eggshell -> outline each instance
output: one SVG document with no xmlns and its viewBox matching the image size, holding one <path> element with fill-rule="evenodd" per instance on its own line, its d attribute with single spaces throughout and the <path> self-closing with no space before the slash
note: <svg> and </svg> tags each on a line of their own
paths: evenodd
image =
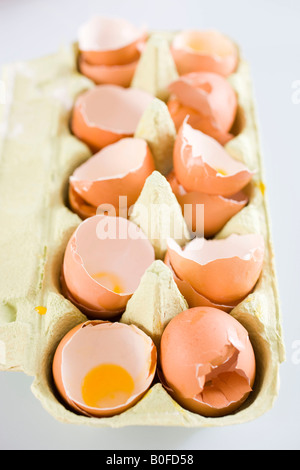
<svg viewBox="0 0 300 470">
<path fill-rule="evenodd" d="M 74 212 L 83 220 L 90 217 L 95 216 L 97 213 L 97 208 L 85 202 L 83 198 L 75 191 L 73 187 L 69 184 L 68 198 L 70 207 L 72 210 Z"/>
<path fill-rule="evenodd" d="M 207 72 L 199 72 L 181 76 L 178 80 L 173 81 L 169 86 L 172 97 L 168 105 L 170 113 L 178 130 L 187 116 L 192 113 L 188 120 L 191 126 L 215 138 L 222 143 L 226 143 L 234 136 L 229 133 L 234 123 L 237 111 L 237 96 L 234 90 L 228 81 L 220 75 Z"/>
<path fill-rule="evenodd" d="M 127 303 L 137 288 L 146 269 L 151 265 L 155 258 L 153 247 L 141 229 L 125 218 L 99 215 L 90 218 L 81 223 L 71 238 L 66 249 L 63 266 L 63 274 L 67 290 L 77 302 L 92 311 L 99 312 L 96 318 L 105 319 L 111 318 L 124 311 Z M 118 289 L 113 288 L 113 284 L 119 285 Z"/>
<path fill-rule="evenodd" d="M 175 271 L 180 278 L 190 283 L 195 290 L 214 302 L 227 305 L 243 298 L 252 291 L 260 275 L 262 269 L 264 258 L 264 240 L 262 236 L 258 234 L 252 234 L 242 235 L 232 234 L 227 239 L 213 240 L 208 240 L 197 238 L 188 243 L 183 250 L 175 241 L 170 239 L 168 242 L 168 252 L 172 266 Z"/>
<path fill-rule="evenodd" d="M 141 399 L 152 383 L 155 374 L 157 359 L 156 348 L 150 337 L 133 325 L 129 326 L 124 324 L 98 321 L 93 321 L 81 324 L 71 330 L 61 341 L 55 353 L 52 367 L 55 384 L 61 396 L 69 406 L 79 413 L 88 416 L 100 417 L 116 415 L 131 407 Z M 83 397 L 82 388 L 83 381 L 87 374 L 96 367 L 107 364 L 119 366 L 126 370 L 134 381 L 134 389 L 130 396 L 116 401 L 112 406 L 94 407 L 87 405 Z"/>
<path fill-rule="evenodd" d="M 121 65 L 130 63 L 139 59 L 141 47 L 146 39 L 147 35 L 144 27 L 138 28 L 122 18 L 95 17 L 80 27 L 78 35 L 79 49 L 84 60 L 91 65 Z"/>
<path fill-rule="evenodd" d="M 71 125 L 72 131 L 77 137 L 88 145 L 95 152 L 108 145 L 116 142 L 122 138 L 127 137 L 133 137 L 138 124 L 144 112 L 154 97 L 146 92 L 137 89 L 120 87 L 115 85 L 98 85 L 79 96 L 74 106 Z"/>
<path fill-rule="evenodd" d="M 200 236 L 204 236 L 208 238 L 213 236 L 221 230 L 225 224 L 247 204 L 249 199 L 242 191 L 230 197 L 226 197 L 218 195 L 213 195 L 202 193 L 196 191 L 188 192 L 178 183 L 174 171 L 168 175 L 167 179 L 171 186 L 172 190 L 181 206 L 185 220 L 190 231 Z M 204 219 L 200 218 L 198 220 L 200 207 L 204 205 L 203 210 Z"/>
<path fill-rule="evenodd" d="M 235 319 L 221 310 L 207 307 L 198 307 L 181 313 L 171 320 L 163 333 L 161 343 L 161 363 L 163 375 L 169 391 L 181 405 L 190 410 L 205 416 L 223 416 L 237 410 L 249 395 L 254 384 L 256 372 L 256 363 L 254 351 L 246 329 Z"/>
<path fill-rule="evenodd" d="M 70 185 L 73 189 L 84 201 L 84 205 L 87 204 L 97 209 L 101 205 L 111 205 L 115 210 L 115 215 L 120 215 L 119 212 L 123 209 L 122 204 L 125 204 L 125 210 L 135 203 L 139 196 L 146 180 L 152 173 L 155 169 L 154 161 L 149 148 L 145 140 L 134 138 L 125 138 L 104 148 L 77 169 L 70 178 Z M 120 197 L 126 198 L 126 204 L 121 202 Z M 73 208 L 76 210 L 78 206 L 78 200 Z"/>
<path fill-rule="evenodd" d="M 174 170 L 178 181 L 184 187 L 186 191 L 195 191 L 210 194 L 226 196 L 230 196 L 242 190 L 251 180 L 253 173 L 241 162 L 232 158 L 220 144 L 212 138 L 198 130 L 192 128 L 188 123 L 186 118 L 180 129 L 175 142 L 174 151 Z"/>
<path fill-rule="evenodd" d="M 190 308 L 201 307 L 208 307 L 217 308 L 224 311 L 228 313 L 232 311 L 240 302 L 240 301 L 232 303 L 232 305 L 223 305 L 215 303 L 208 299 L 204 296 L 196 291 L 191 285 L 190 283 L 179 278 L 177 274 L 174 270 L 170 262 L 170 258 L 168 253 L 167 253 L 164 261 L 171 271 L 175 282 L 179 290 L 188 303 Z"/>
<path fill-rule="evenodd" d="M 129 87 L 131 83 L 136 69 L 138 64 L 139 60 L 134 61 L 127 64 L 117 65 L 95 65 L 91 64 L 85 60 L 83 56 L 80 56 L 79 61 L 79 69 L 81 73 L 87 77 L 92 80 L 97 84 L 113 84 L 119 86 L 125 87 Z"/>
<path fill-rule="evenodd" d="M 228 76 L 236 70 L 238 63 L 238 48 L 230 39 L 221 33 L 213 30 L 201 31 L 186 30 L 176 35 L 173 41 L 171 48 L 172 52 L 178 71 L 180 75 L 186 74 L 192 72 L 204 71 L 217 73 L 224 76 Z"/>
</svg>

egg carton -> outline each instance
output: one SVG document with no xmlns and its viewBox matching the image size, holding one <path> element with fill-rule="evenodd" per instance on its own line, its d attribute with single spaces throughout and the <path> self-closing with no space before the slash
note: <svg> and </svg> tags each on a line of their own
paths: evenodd
<svg viewBox="0 0 300 470">
<path fill-rule="evenodd" d="M 95 85 L 80 73 L 77 67 L 78 49 L 75 43 L 50 56 L 27 62 L 10 64 L 3 68 L 1 85 L 4 99 L 0 106 L 0 217 L 1 221 L 0 244 L 1 283 L 0 290 L 0 370 L 21 371 L 33 377 L 32 392 L 51 415 L 61 422 L 98 427 L 119 427 L 137 425 L 200 427 L 232 425 L 255 419 L 271 408 L 278 393 L 279 385 L 279 366 L 285 357 L 269 217 L 251 78 L 247 62 L 240 57 L 238 70 L 228 78 L 238 95 L 239 107 L 235 128 L 237 136 L 225 146 L 230 154 L 256 172 L 249 187 L 250 203 L 226 224 L 215 238 L 224 238 L 232 234 L 260 233 L 264 236 L 266 247 L 264 264 L 261 276 L 253 292 L 229 313 L 248 329 L 256 355 L 257 375 L 254 390 L 240 409 L 233 414 L 218 418 L 209 418 L 187 411 L 174 401 L 158 380 L 135 406 L 119 415 L 107 418 L 90 418 L 76 414 L 62 402 L 55 389 L 52 374 L 52 360 L 59 342 L 72 328 L 88 319 L 61 293 L 60 275 L 65 248 L 71 236 L 82 220 L 68 207 L 68 179 L 75 169 L 91 156 L 91 151 L 70 132 L 70 118 L 76 96 Z M 146 272 L 137 291 L 129 302 L 122 321 L 135 324 L 150 334 L 158 346 L 164 327 L 173 316 L 189 307 L 179 291 L 167 266 L 161 261 L 165 253 L 167 229 L 163 209 L 164 202 L 170 206 L 176 223 L 184 224 L 180 207 L 163 174 L 170 169 L 175 136 L 164 101 L 168 96 L 167 85 L 177 76 L 168 46 L 172 33 L 155 33 L 151 35 L 141 59 L 132 85 L 149 91 L 158 97 L 144 115 L 137 131 L 138 136 L 147 139 L 156 161 L 157 171 L 148 178 L 140 198 L 144 205 L 156 203 L 157 211 L 152 220 L 156 235 L 153 239 L 157 260 Z M 136 209 L 131 217 L 137 224 L 142 225 L 141 215 Z"/>
</svg>

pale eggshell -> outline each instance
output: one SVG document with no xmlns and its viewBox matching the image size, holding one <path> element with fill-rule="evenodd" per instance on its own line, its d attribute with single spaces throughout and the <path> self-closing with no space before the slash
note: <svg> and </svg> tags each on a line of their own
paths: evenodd
<svg viewBox="0 0 300 470">
<path fill-rule="evenodd" d="M 233 234 L 225 239 L 219 239 L 207 240 L 203 238 L 196 238 L 186 245 L 183 250 L 173 239 L 168 239 L 168 253 L 170 258 L 170 262 L 175 272 L 181 279 L 186 281 L 197 291 L 215 303 L 228 305 L 241 299 L 248 295 L 254 288 L 260 276 L 264 259 L 264 240 L 262 236 L 258 234 L 251 234 L 241 235 Z"/>
<path fill-rule="evenodd" d="M 221 143 L 226 143 L 233 137 L 230 132 L 236 117 L 238 101 L 236 93 L 228 81 L 220 75 L 207 72 L 198 72 L 184 75 L 169 85 L 171 96 L 168 105 L 169 110 L 177 130 L 178 131 L 184 120 L 189 115 L 188 121 L 191 126 L 215 138 Z"/>
<path fill-rule="evenodd" d="M 173 41 L 171 48 L 172 52 L 179 74 L 181 75 L 193 72 L 204 71 L 217 73 L 224 76 L 228 76 L 236 70 L 239 58 L 238 48 L 230 39 L 220 32 L 212 30 L 202 31 L 186 30 L 176 35 Z"/>
<path fill-rule="evenodd" d="M 177 179 L 187 192 L 194 191 L 210 194 L 226 196 L 230 196 L 240 191 L 249 183 L 252 178 L 253 174 L 243 163 L 231 157 L 221 145 L 214 139 L 200 131 L 191 127 L 188 123 L 186 118 L 180 129 L 175 142 L 174 151 L 174 169 Z"/>
<path fill-rule="evenodd" d="M 190 283 L 179 278 L 177 274 L 174 270 L 170 262 L 170 258 L 168 253 L 167 253 L 164 261 L 171 271 L 175 282 L 179 290 L 183 296 L 186 300 L 190 308 L 201 307 L 208 307 L 217 308 L 224 311 L 228 313 L 232 311 L 240 302 L 236 302 L 231 305 L 222 305 L 215 303 L 211 301 L 201 294 L 196 291 L 191 285 Z"/>
<path fill-rule="evenodd" d="M 118 18 L 99 17 L 97 16 L 81 26 L 78 35 L 78 39 L 79 49 L 84 60 L 91 65 L 121 65 L 131 63 L 136 61 L 140 58 L 141 48 L 146 41 L 147 35 L 144 27 L 138 28 L 124 19 Z"/>
<path fill-rule="evenodd" d="M 168 175 L 167 179 L 182 209 L 186 223 L 190 231 L 198 235 L 206 238 L 210 238 L 220 231 L 227 222 L 243 208 L 245 207 L 249 199 L 242 191 L 234 195 L 227 197 L 202 193 L 195 191 L 187 192 L 177 180 L 174 171 Z M 202 218 L 198 219 L 200 206 L 204 206 L 204 226 L 202 222 Z"/>
<path fill-rule="evenodd" d="M 156 348 L 151 338 L 135 326 L 122 324 L 98 321 L 90 321 L 79 325 L 70 331 L 61 341 L 55 353 L 52 367 L 54 382 L 61 396 L 67 404 L 79 413 L 88 416 L 99 417 L 112 416 L 120 413 L 131 407 L 138 402 L 150 387 L 155 375 L 157 360 Z M 83 379 L 89 371 L 102 364 L 113 364 L 123 367 L 131 376 L 134 381 L 134 391 L 127 401 L 118 404 L 112 407 L 100 408 L 88 406 L 84 401 L 81 390 Z"/>
<path fill-rule="evenodd" d="M 162 336 L 160 353 L 162 372 L 162 377 L 168 391 L 179 404 L 193 412 L 206 416 L 224 416 L 237 410 L 248 397 L 252 390 L 255 381 L 256 369 L 256 363 L 254 351 L 247 330 L 235 319 L 228 314 L 220 310 L 207 307 L 199 307 L 180 313 L 168 324 Z"/>
<path fill-rule="evenodd" d="M 155 259 L 154 249 L 142 230 L 133 223 L 124 218 L 101 215 L 98 215 L 87 219 L 81 223 L 69 241 L 65 252 L 62 275 L 65 281 L 66 288 L 77 303 L 82 305 L 95 314 L 95 318 L 104 319 L 112 318 L 125 310 L 128 301 L 138 287 L 143 274 Z M 105 276 L 98 277 L 100 272 L 108 276 L 116 278 L 121 287 L 117 292 L 104 280 Z"/>
<path fill-rule="evenodd" d="M 129 88 L 125 88 L 115 85 L 98 85 L 79 96 L 75 104 L 73 111 L 71 126 L 73 132 L 76 137 L 84 142 L 95 152 L 106 146 L 116 142 L 122 138 L 127 137 L 133 137 L 139 122 L 142 116 L 154 97 L 146 92 L 137 89 Z"/>
<path fill-rule="evenodd" d="M 115 210 L 114 215 L 120 215 L 121 205 L 120 197 L 126 197 L 126 202 L 125 209 L 131 207 L 137 200 L 144 186 L 146 179 L 152 174 L 155 169 L 154 161 L 149 148 L 145 140 L 136 138 L 124 138 L 116 143 L 105 147 L 77 169 L 70 178 L 70 185 L 75 193 L 77 193 L 83 200 L 83 210 L 80 209 L 79 214 L 86 211 L 85 204 L 95 208 L 95 212 L 100 205 L 111 205 Z M 75 205 L 73 209 L 75 213 L 80 201 L 75 199 Z M 70 202 L 72 207 L 73 196 Z"/>
<path fill-rule="evenodd" d="M 79 59 L 79 69 L 81 73 L 93 81 L 97 84 L 113 84 L 119 86 L 125 87 L 129 87 L 131 83 L 139 61 L 138 60 L 131 62 L 127 64 L 117 65 L 96 65 L 90 64 L 81 56 Z"/>
</svg>

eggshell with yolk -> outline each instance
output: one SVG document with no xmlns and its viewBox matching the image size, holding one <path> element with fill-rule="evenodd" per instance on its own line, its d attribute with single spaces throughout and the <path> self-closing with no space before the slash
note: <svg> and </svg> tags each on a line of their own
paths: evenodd
<svg viewBox="0 0 300 470">
<path fill-rule="evenodd" d="M 172 190 L 181 206 L 185 220 L 190 231 L 206 238 L 212 237 L 223 228 L 224 225 L 248 203 L 248 197 L 242 191 L 230 197 L 226 197 L 218 195 L 213 195 L 202 193 L 195 191 L 188 192 L 178 183 L 174 171 L 168 175 L 167 179 L 171 186 Z M 198 220 L 199 215 L 198 206 L 204 205 L 204 224 L 203 226 L 202 219 Z"/>
<path fill-rule="evenodd" d="M 99 312 L 96 318 L 105 319 L 114 317 L 125 310 L 128 301 L 136 290 L 145 271 L 155 259 L 154 249 L 142 230 L 133 223 L 124 218 L 100 215 L 89 218 L 81 223 L 71 238 L 66 248 L 63 265 L 63 275 L 67 289 L 76 301 L 92 311 Z"/>
<path fill-rule="evenodd" d="M 196 238 L 186 245 L 183 250 L 174 240 L 168 239 L 168 251 L 171 265 L 179 277 L 191 284 L 194 289 L 215 303 L 228 305 L 245 297 L 252 291 L 260 276 L 264 259 L 264 240 L 262 236 L 258 234 L 251 234 L 241 235 L 233 234 L 225 239 L 219 239 L 207 240 L 203 238 Z"/>
<path fill-rule="evenodd" d="M 84 142 L 95 152 L 108 145 L 116 142 L 122 138 L 127 137 L 133 137 L 139 122 L 145 110 L 155 97 L 145 92 L 137 89 L 120 87 L 115 85 L 98 85 L 79 96 L 74 106 L 71 125 L 72 131 L 76 137 Z"/>
<path fill-rule="evenodd" d="M 178 133 L 174 147 L 174 169 L 177 179 L 187 192 L 194 191 L 210 194 L 226 196 L 230 196 L 240 191 L 249 183 L 252 178 L 253 174 L 244 164 L 232 158 L 220 144 L 212 138 L 198 130 L 191 127 L 188 123 L 186 118 Z"/>
<path fill-rule="evenodd" d="M 181 75 L 193 72 L 203 71 L 217 73 L 224 76 L 228 76 L 234 72 L 237 68 L 239 57 L 237 46 L 227 37 L 218 31 L 211 30 L 203 31 L 188 30 L 178 33 L 174 38 L 171 49 L 179 74 Z"/>
<path fill-rule="evenodd" d="M 235 319 L 228 314 L 220 310 L 208 307 L 198 307 L 181 313 L 174 317 L 167 326 L 162 336 L 160 354 L 162 373 L 162 379 L 168 391 L 179 404 L 193 412 L 212 417 L 226 415 L 236 411 L 247 398 L 251 392 L 255 381 L 256 367 L 255 355 L 246 329 Z"/>
<path fill-rule="evenodd" d="M 124 138 L 116 143 L 105 147 L 77 169 L 70 178 L 70 185 L 77 194 L 83 199 L 84 203 L 97 208 L 101 205 L 112 205 L 115 210 L 115 215 L 119 215 L 120 203 L 120 197 L 126 197 L 126 204 L 128 208 L 132 206 L 138 198 L 144 186 L 146 179 L 152 174 L 155 169 L 154 161 L 148 145 L 143 139 L 133 138 Z M 73 208 L 76 210 L 77 205 Z"/>
<path fill-rule="evenodd" d="M 123 324 L 98 321 L 88 321 L 72 329 L 61 341 L 55 353 L 52 367 L 54 382 L 59 393 L 66 403 L 78 413 L 88 416 L 99 417 L 112 416 L 120 413 L 131 407 L 141 399 L 151 385 L 156 371 L 157 357 L 156 347 L 150 337 L 137 327 Z M 113 400 L 110 405 L 108 402 L 94 406 L 86 403 L 83 392 L 83 382 L 88 373 L 100 365 L 120 367 L 128 373 L 133 381 L 134 387 L 131 393 Z M 99 387 L 99 383 L 95 382 L 95 386 Z M 115 393 L 120 391 L 116 388 Z M 93 394 L 98 392 L 92 390 Z"/>
</svg>

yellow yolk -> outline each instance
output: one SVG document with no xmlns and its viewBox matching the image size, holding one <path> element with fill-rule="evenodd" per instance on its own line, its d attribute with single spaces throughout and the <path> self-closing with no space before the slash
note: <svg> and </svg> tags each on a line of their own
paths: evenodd
<svg viewBox="0 0 300 470">
<path fill-rule="evenodd" d="M 120 405 L 124 403 L 129 399 L 133 392 L 135 387 L 133 379 L 129 373 L 122 367 L 114 364 L 102 364 L 90 370 L 85 377 L 82 384 L 82 396 L 86 405 L 91 407 L 98 408 L 112 407 Z"/>
<path fill-rule="evenodd" d="M 124 289 L 122 285 L 122 282 L 118 276 L 112 273 L 105 272 L 102 272 L 92 275 L 93 279 L 94 279 L 102 285 L 112 291 L 118 294 L 123 293 Z"/>
<path fill-rule="evenodd" d="M 42 316 L 46 314 L 47 312 L 47 308 L 40 306 L 38 307 L 37 308 L 36 306 L 35 311 Z"/>
<path fill-rule="evenodd" d="M 225 170 L 218 168 L 216 170 L 218 174 L 220 174 L 224 176 L 228 175 L 227 174 L 227 172 Z"/>
</svg>

